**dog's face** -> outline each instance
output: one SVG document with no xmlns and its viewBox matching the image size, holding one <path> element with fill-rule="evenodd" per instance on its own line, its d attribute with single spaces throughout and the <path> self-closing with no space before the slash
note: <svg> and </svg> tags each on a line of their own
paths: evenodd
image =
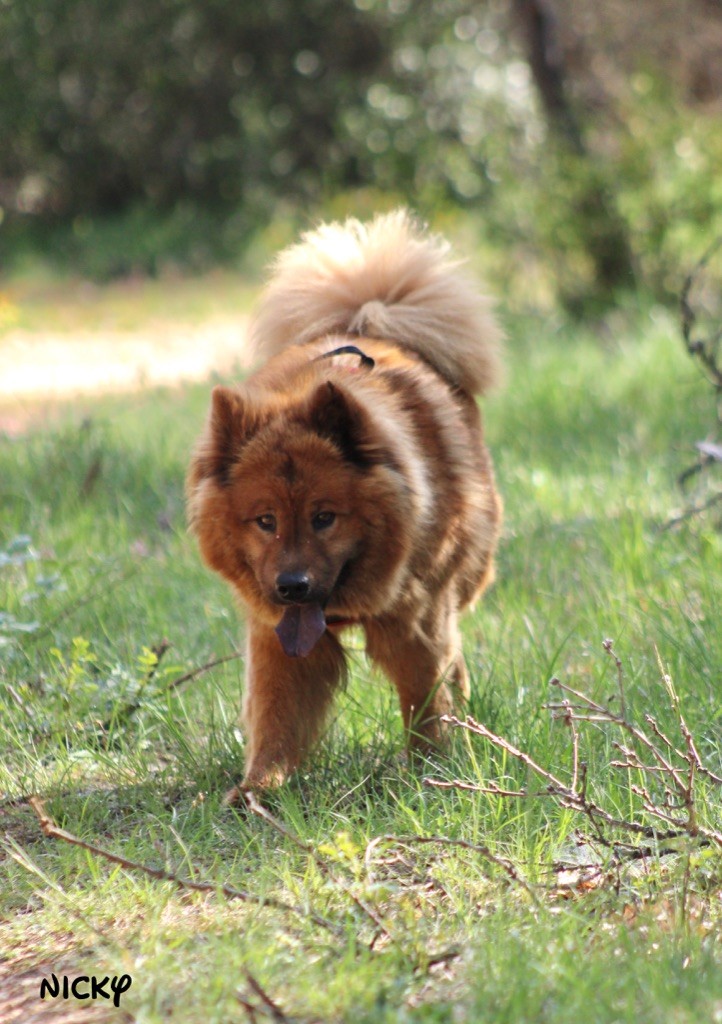
<svg viewBox="0 0 722 1024">
<path fill-rule="evenodd" d="M 237 525 L 236 540 L 253 572 L 260 592 L 268 604 L 281 606 L 312 603 L 326 606 L 350 575 L 351 564 L 361 551 L 363 526 L 353 500 L 357 487 L 357 471 L 346 465 L 324 440 L 307 434 L 284 440 L 282 449 L 275 448 L 272 432 L 238 463 L 229 480 L 229 498 Z"/>
<path fill-rule="evenodd" d="M 389 552 L 389 537 L 406 535 L 400 519 L 407 513 L 406 489 L 363 409 L 353 398 L 325 382 L 294 402 L 279 403 L 277 399 L 216 389 L 207 434 L 195 457 L 189 480 L 189 501 L 192 520 L 206 561 L 226 578 L 258 617 L 275 627 L 287 655 L 306 655 L 326 628 L 327 615 L 356 616 L 367 612 L 370 600 L 385 590 L 406 550 L 403 542 Z"/>
<path fill-rule="evenodd" d="M 344 587 L 353 588 L 353 563 L 362 551 L 362 523 L 352 501 L 356 486 L 353 472 L 336 453 L 328 451 L 328 442 L 307 434 L 286 439 L 283 450 L 269 451 L 268 437 L 241 461 L 230 482 L 231 500 L 240 523 L 236 536 L 259 591 L 268 606 L 278 606 L 281 616 L 275 630 L 287 656 L 307 656 L 326 630 L 328 612 L 344 603 Z M 265 472 L 260 475 L 259 457 Z"/>
</svg>

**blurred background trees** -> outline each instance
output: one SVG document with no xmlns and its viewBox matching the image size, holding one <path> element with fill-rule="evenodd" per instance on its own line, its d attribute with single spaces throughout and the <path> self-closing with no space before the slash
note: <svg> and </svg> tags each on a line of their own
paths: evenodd
<svg viewBox="0 0 722 1024">
<path fill-rule="evenodd" d="M 493 254 L 490 266 L 509 293 L 583 309 L 607 303 L 640 283 L 660 298 L 677 292 L 685 269 L 722 227 L 722 5 L 716 0 L 482 0 L 66 0 L 0 0 L 0 258 L 7 264 L 31 236 L 97 276 L 162 270 L 167 263 L 195 266 L 235 257 L 279 214 L 298 224 L 328 212 L 367 212 L 379 205 L 406 202 L 429 218 L 459 218 Z"/>
</svg>

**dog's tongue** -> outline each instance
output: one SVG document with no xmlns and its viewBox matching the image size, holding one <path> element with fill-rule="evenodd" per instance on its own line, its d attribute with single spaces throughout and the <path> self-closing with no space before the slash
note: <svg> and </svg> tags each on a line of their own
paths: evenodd
<svg viewBox="0 0 722 1024">
<path fill-rule="evenodd" d="M 323 610 L 319 604 L 289 605 L 275 630 L 279 638 L 284 651 L 290 657 L 306 657 L 312 650 L 327 628 Z"/>
</svg>

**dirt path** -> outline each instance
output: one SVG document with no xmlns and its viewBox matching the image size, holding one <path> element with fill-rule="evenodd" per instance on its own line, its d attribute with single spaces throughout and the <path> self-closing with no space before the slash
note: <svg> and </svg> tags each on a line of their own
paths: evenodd
<svg viewBox="0 0 722 1024">
<path fill-rule="evenodd" d="M 12 330 L 0 339 L 0 402 L 5 403 L 21 400 L 69 398 L 77 394 L 117 392 L 205 379 L 215 372 L 223 374 L 244 363 L 244 341 L 248 318 L 214 317 L 198 326 L 154 325 L 152 330 L 126 331 L 91 331 L 46 333 Z"/>
</svg>

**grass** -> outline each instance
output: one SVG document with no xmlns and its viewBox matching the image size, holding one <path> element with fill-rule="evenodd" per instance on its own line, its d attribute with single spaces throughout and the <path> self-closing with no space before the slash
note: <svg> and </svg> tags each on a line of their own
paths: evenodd
<svg viewBox="0 0 722 1024">
<path fill-rule="evenodd" d="M 243 662 L 232 660 L 175 687 L 178 676 L 238 649 L 243 631 L 227 591 L 202 566 L 184 525 L 182 489 L 187 455 L 204 416 L 209 388 L 201 386 L 77 403 L 61 410 L 53 424 L 0 442 L 0 792 L 4 851 L 0 880 L 0 989 L 33 964 L 41 974 L 131 975 L 121 1006 L 140 1021 L 228 1022 L 271 1019 L 305 1021 L 656 1024 L 722 1020 L 719 849 L 687 838 L 638 860 L 620 860 L 594 842 L 589 820 L 554 800 L 427 787 L 422 777 L 535 789 L 526 767 L 492 742 L 458 731 L 448 759 L 413 773 L 401 754 L 404 738 L 392 695 L 354 646 L 352 677 L 319 753 L 301 774 L 265 801 L 272 820 L 221 808 L 220 795 L 242 772 L 243 748 L 236 726 Z M 603 702 L 618 692 L 616 665 L 601 645 L 609 637 L 622 664 L 627 718 L 643 727 L 649 713 L 678 745 L 684 742 L 659 662 L 670 677 L 701 757 L 717 773 L 721 766 L 719 680 L 722 638 L 718 577 L 722 542 L 712 513 L 662 533 L 657 528 L 681 502 L 674 482 L 712 418 L 706 388 L 682 352 L 673 316 L 658 309 L 621 312 L 596 333 L 550 322 L 512 322 L 507 390 L 486 402 L 486 422 L 507 511 L 497 584 L 465 623 L 466 652 L 473 679 L 472 716 L 566 781 L 573 770 L 572 731 L 546 707 L 558 697 L 551 676 Z M 619 732 L 594 723 L 576 725 L 591 794 L 622 819 L 650 823 L 633 786 L 643 775 L 613 769 Z M 217 893 L 195 893 L 45 835 L 24 797 L 41 793 L 55 822 L 78 838 L 140 865 L 245 890 L 266 906 Z M 703 827 L 720 831 L 719 789 L 699 784 L 696 809 Z M 591 856 L 604 865 L 593 883 L 572 862 Z M 158 663 L 153 651 L 166 638 L 171 646 Z M 567 865 L 567 885 L 555 865 Z"/>
</svg>

